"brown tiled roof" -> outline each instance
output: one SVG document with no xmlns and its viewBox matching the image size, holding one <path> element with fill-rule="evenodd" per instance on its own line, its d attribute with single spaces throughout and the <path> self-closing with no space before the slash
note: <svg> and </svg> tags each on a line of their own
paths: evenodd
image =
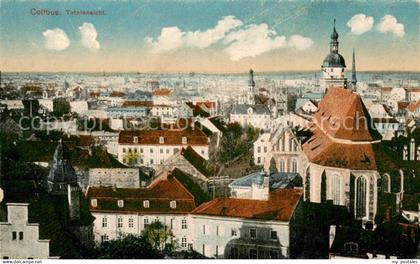
<svg viewBox="0 0 420 264">
<path fill-rule="evenodd" d="M 187 138 L 187 145 L 208 145 L 208 139 L 204 133 L 197 129 L 193 130 L 190 129 L 186 130 L 149 130 L 127 131 L 121 131 L 119 135 L 119 144 L 134 144 L 133 139 L 136 135 L 138 138 L 138 144 L 143 145 L 145 144 L 150 145 L 182 145 L 182 138 L 185 137 Z M 159 143 L 159 138 L 164 137 L 164 143 Z"/>
<path fill-rule="evenodd" d="M 171 94 L 171 90 L 166 88 L 160 88 L 162 89 L 158 89 L 154 91 L 153 92 L 153 96 L 169 96 Z"/>
<path fill-rule="evenodd" d="M 397 102 L 397 104 L 398 110 L 402 110 L 407 108 L 407 106 L 411 103 L 407 102 Z"/>
<path fill-rule="evenodd" d="M 123 107 L 149 107 L 153 106 L 153 102 L 151 101 L 125 101 L 122 106 Z"/>
<path fill-rule="evenodd" d="M 125 93 L 117 91 L 113 91 L 110 93 L 110 97 L 120 97 L 125 96 Z"/>
<path fill-rule="evenodd" d="M 371 144 L 341 144 L 333 141 L 318 128 L 313 124 L 312 130 L 313 134 L 310 139 L 303 144 L 303 151 L 311 162 L 322 166 L 343 168 L 359 170 L 377 170 L 375 154 Z"/>
<path fill-rule="evenodd" d="M 244 199 L 226 198 L 217 198 L 209 202 L 202 204 L 191 213 L 199 215 L 207 215 L 256 219 L 268 221 L 270 220 L 277 221 L 289 221 L 291 218 L 298 203 L 302 196 L 303 191 L 299 189 L 277 189 L 277 190 L 270 192 L 268 201 Z"/>
<path fill-rule="evenodd" d="M 370 123 L 371 118 L 359 95 L 347 89 L 332 87 L 330 87 L 319 105 L 319 110 L 315 113 L 314 118 L 315 122 L 328 134 L 334 138 L 355 141 L 372 141 L 382 138 L 376 130 Z"/>
<path fill-rule="evenodd" d="M 216 107 L 216 103 L 212 101 L 204 101 L 202 102 L 196 102 L 196 105 L 200 107 L 200 108 L 204 107 L 208 109 L 215 109 Z"/>
<path fill-rule="evenodd" d="M 407 110 L 409 110 L 411 112 L 415 112 L 418 107 L 419 109 L 420 105 L 420 100 L 419 100 L 416 102 L 411 103 L 407 106 Z"/>
<path fill-rule="evenodd" d="M 358 170 L 377 170 L 377 158 L 372 144 L 379 144 L 371 142 L 380 140 L 381 136 L 373 126 L 370 116 L 359 95 L 349 90 L 341 88 L 330 87 L 326 95 L 320 103 L 318 112 L 314 115 L 314 121 L 310 125 L 310 129 L 313 134 L 310 139 L 303 144 L 303 151 L 311 162 L 323 166 L 343 168 Z"/>
<path fill-rule="evenodd" d="M 91 187 L 88 189 L 87 196 L 88 200 L 97 199 L 97 207 L 93 207 L 89 201 L 90 212 L 125 212 L 148 213 L 178 213 L 182 214 L 191 212 L 195 207 L 195 203 L 194 198 L 190 192 L 174 177 L 171 175 L 163 176 L 154 181 L 147 189 L 135 188 L 118 188 L 114 189 L 111 187 Z M 146 200 L 149 200 L 149 208 L 144 208 L 142 202 Z M 118 200 L 124 200 L 124 206 L 121 208 L 118 207 Z M 170 208 L 170 201 L 176 201 L 176 208 Z"/>
</svg>

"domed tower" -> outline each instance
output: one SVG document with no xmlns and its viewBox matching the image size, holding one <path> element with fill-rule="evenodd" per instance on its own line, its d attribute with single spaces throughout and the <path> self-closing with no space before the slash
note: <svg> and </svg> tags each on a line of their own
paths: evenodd
<svg viewBox="0 0 420 264">
<path fill-rule="evenodd" d="M 339 45 L 338 38 L 339 36 L 336 30 L 335 25 L 335 18 L 334 21 L 334 26 L 333 31 L 331 35 L 330 49 L 330 53 L 326 57 L 323 62 L 321 68 L 323 72 L 323 77 L 324 87 L 327 88 L 330 86 L 340 87 L 347 88 L 347 80 L 345 77 L 345 71 L 346 65 L 343 56 L 339 54 Z"/>
</svg>

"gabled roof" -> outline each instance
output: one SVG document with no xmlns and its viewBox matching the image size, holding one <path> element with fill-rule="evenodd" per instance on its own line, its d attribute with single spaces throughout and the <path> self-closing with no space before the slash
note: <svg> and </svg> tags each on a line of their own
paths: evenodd
<svg viewBox="0 0 420 264">
<path fill-rule="evenodd" d="M 205 176 L 209 178 L 210 174 L 206 167 L 207 161 L 190 146 L 186 147 L 188 148 L 183 148 L 181 151 L 181 155 L 195 168 L 201 173 Z"/>
<path fill-rule="evenodd" d="M 88 200 L 97 199 L 97 207 L 93 207 L 90 202 L 90 212 L 125 212 L 148 213 L 177 213 L 181 214 L 191 212 L 195 207 L 195 203 L 193 195 L 172 175 L 167 175 L 159 178 L 153 182 L 145 189 L 139 188 L 123 188 L 101 187 L 92 187 L 88 189 L 87 196 Z M 117 200 L 124 200 L 124 205 L 122 208 L 118 207 Z M 143 208 L 143 201 L 149 201 L 149 208 Z M 170 208 L 170 201 L 176 201 L 176 208 Z"/>
<path fill-rule="evenodd" d="M 371 118 L 359 95 L 347 89 L 333 87 L 329 87 L 325 96 L 319 105 L 319 109 L 314 116 L 314 120 L 320 128 L 330 136 L 339 139 L 355 141 L 372 141 L 381 139 L 381 136 L 370 122 Z"/>
<path fill-rule="evenodd" d="M 224 198 L 217 198 L 209 202 L 203 204 L 194 210 L 191 214 L 200 215 L 204 215 L 226 217 L 233 217 L 251 219 L 269 221 L 282 221 L 289 222 L 297 205 L 302 197 L 303 191 L 299 189 L 277 189 L 277 190 L 270 192 L 268 201 L 246 199 Z"/>
</svg>

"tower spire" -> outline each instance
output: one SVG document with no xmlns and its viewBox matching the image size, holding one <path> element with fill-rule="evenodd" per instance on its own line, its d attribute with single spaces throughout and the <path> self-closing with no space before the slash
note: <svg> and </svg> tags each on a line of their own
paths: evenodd
<svg viewBox="0 0 420 264">
<path fill-rule="evenodd" d="M 357 81 L 356 74 L 356 69 L 355 54 L 355 50 L 353 47 L 352 67 L 352 77 L 351 81 L 352 85 L 352 89 L 355 90 L 356 88 Z"/>
<path fill-rule="evenodd" d="M 338 38 L 339 36 L 336 30 L 336 20 L 334 17 L 334 22 L 333 31 L 331 35 L 330 50 L 331 53 L 338 53 Z"/>
</svg>

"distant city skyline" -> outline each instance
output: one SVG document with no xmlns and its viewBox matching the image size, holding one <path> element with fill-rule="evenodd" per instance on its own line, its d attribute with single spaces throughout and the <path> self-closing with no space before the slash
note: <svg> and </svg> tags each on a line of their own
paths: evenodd
<svg viewBox="0 0 420 264">
<path fill-rule="evenodd" d="M 7 72 L 160 72 L 240 73 L 252 68 L 259 72 L 302 71 L 317 71 L 328 52 L 334 17 L 340 41 L 339 52 L 346 58 L 347 70 L 351 69 L 352 49 L 356 49 L 357 71 L 420 71 L 418 2 L 413 1 L 403 2 L 379 1 L 346 3 L 334 1 L 328 2 L 221 1 L 217 2 L 203 1 L 60 1 L 22 2 L 2 1 L 0 12 L 0 71 Z M 97 13 L 81 15 L 78 11 L 92 11 Z"/>
</svg>

